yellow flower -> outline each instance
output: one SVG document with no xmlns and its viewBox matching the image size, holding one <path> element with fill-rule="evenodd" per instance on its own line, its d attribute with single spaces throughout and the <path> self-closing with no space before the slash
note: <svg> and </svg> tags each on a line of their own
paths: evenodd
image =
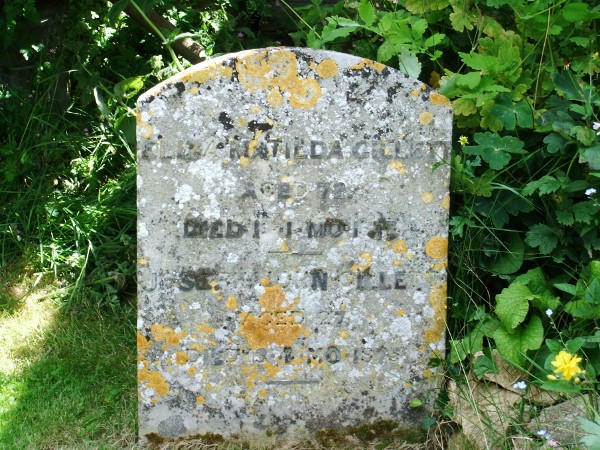
<svg viewBox="0 0 600 450">
<path fill-rule="evenodd" d="M 459 142 L 461 146 L 465 146 L 468 142 L 468 138 L 465 136 L 463 135 L 459 137 Z"/>
<path fill-rule="evenodd" d="M 578 363 L 582 361 L 582 358 L 572 354 L 562 349 L 551 363 L 555 368 L 554 373 L 558 374 L 568 381 L 572 379 L 575 376 L 583 372 L 583 370 L 579 367 Z"/>
</svg>

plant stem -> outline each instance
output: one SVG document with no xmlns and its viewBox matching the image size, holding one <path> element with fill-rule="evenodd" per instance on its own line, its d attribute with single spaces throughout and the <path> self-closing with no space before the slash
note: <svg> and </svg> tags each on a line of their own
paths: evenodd
<svg viewBox="0 0 600 450">
<path fill-rule="evenodd" d="M 148 17 L 145 13 L 137 4 L 134 0 L 130 0 L 131 5 L 133 6 L 163 42 L 163 44 L 166 40 L 166 37 L 164 35 Z M 184 68 L 179 61 L 171 45 L 166 43 L 164 44 L 173 60 L 176 65 L 181 72 Z"/>
</svg>

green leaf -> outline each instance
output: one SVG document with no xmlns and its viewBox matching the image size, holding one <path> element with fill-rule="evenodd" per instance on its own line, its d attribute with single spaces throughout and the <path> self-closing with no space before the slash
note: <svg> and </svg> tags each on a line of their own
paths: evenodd
<svg viewBox="0 0 600 450">
<path fill-rule="evenodd" d="M 569 302 L 565 305 L 564 310 L 571 315 L 576 318 L 587 319 L 591 319 L 593 320 L 600 319 L 600 305 L 593 305 L 589 302 L 585 300 L 581 299 L 579 300 L 574 300 Z"/>
<path fill-rule="evenodd" d="M 556 310 L 560 303 L 560 299 L 554 295 L 548 282 L 541 268 L 537 267 L 515 278 L 514 283 L 525 284 L 534 295 L 534 297 L 531 301 L 532 306 L 544 312 L 548 309 Z"/>
<path fill-rule="evenodd" d="M 489 269 L 492 272 L 499 275 L 505 275 L 514 273 L 518 271 L 523 263 L 524 255 L 524 244 L 518 234 L 509 234 L 507 238 L 503 240 L 503 244 L 507 248 L 503 248 L 495 254 L 492 262 L 486 265 Z"/>
<path fill-rule="evenodd" d="M 399 65 L 399 70 L 407 74 L 413 78 L 418 78 L 420 74 L 422 66 L 418 59 L 416 55 L 407 49 L 402 49 L 398 55 Z"/>
<path fill-rule="evenodd" d="M 536 350 L 540 348 L 543 342 L 544 331 L 541 319 L 537 316 L 533 316 L 529 323 L 525 327 L 513 331 L 507 330 L 502 326 L 498 327 L 494 332 L 492 336 L 496 344 L 498 350 L 504 358 L 511 362 L 515 363 L 521 366 L 525 364 L 526 360 L 524 355 L 527 350 Z"/>
<path fill-rule="evenodd" d="M 528 196 L 532 195 L 535 191 L 539 191 L 539 195 L 544 195 L 552 193 L 557 191 L 561 187 L 561 183 L 554 177 L 550 175 L 546 175 L 541 178 L 537 180 L 533 181 L 529 183 L 523 188 L 522 193 L 523 195 Z"/>
<path fill-rule="evenodd" d="M 437 33 L 435 33 L 424 41 L 423 45 L 425 49 L 429 49 L 430 48 L 439 45 L 444 39 L 446 37 L 445 34 Z"/>
<path fill-rule="evenodd" d="M 129 98 L 137 94 L 144 86 L 143 76 L 137 76 L 135 77 L 131 77 L 121 81 L 114 86 L 114 92 L 117 97 L 125 97 Z"/>
<path fill-rule="evenodd" d="M 526 234 L 525 242 L 532 247 L 538 248 L 542 254 L 550 254 L 556 247 L 558 243 L 558 236 L 556 231 L 544 224 L 534 224 Z"/>
<path fill-rule="evenodd" d="M 467 87 L 473 90 L 481 81 L 481 72 L 470 72 L 463 75 L 458 75 L 456 83 L 460 86 Z"/>
<path fill-rule="evenodd" d="M 453 29 L 461 34 L 465 29 L 469 30 L 473 30 L 474 26 L 473 25 L 473 19 L 468 14 L 463 11 L 456 11 L 451 13 L 449 17 Z"/>
<path fill-rule="evenodd" d="M 128 4 L 130 0 L 120 0 L 113 3 L 107 15 L 110 25 L 114 27 L 114 25 L 125 8 Z"/>
<path fill-rule="evenodd" d="M 109 118 L 110 114 L 108 108 L 104 99 L 98 87 L 94 87 L 93 90 L 94 98 L 102 116 L 105 118 Z"/>
<path fill-rule="evenodd" d="M 354 27 L 346 27 L 336 28 L 336 24 L 331 23 L 324 27 L 321 35 L 322 43 L 334 41 L 336 39 L 349 36 L 353 32 L 357 29 Z"/>
<path fill-rule="evenodd" d="M 523 322 L 529 310 L 529 300 L 533 299 L 534 295 L 527 286 L 520 284 L 513 283 L 496 296 L 496 303 L 495 312 L 505 328 L 510 330 L 514 329 Z"/>
<path fill-rule="evenodd" d="M 573 213 L 576 221 L 579 222 L 589 224 L 591 223 L 593 216 L 596 211 L 596 208 L 594 208 L 594 203 L 591 201 L 585 201 L 572 205 L 571 210 Z"/>
<path fill-rule="evenodd" d="M 459 52 L 459 54 L 464 63 L 471 68 L 479 71 L 484 70 L 491 70 L 497 68 L 498 63 L 498 59 L 494 56 L 483 55 L 478 53 L 472 52 L 468 54 L 467 53 Z"/>
<path fill-rule="evenodd" d="M 566 226 L 570 226 L 574 224 L 575 220 L 572 212 L 569 210 L 559 209 L 561 210 L 556 210 L 556 217 L 559 224 Z"/>
<path fill-rule="evenodd" d="M 580 153 L 579 162 L 583 163 L 587 163 L 591 170 L 600 170 L 600 145 L 594 145 L 596 146 L 580 149 Z"/>
<path fill-rule="evenodd" d="M 554 287 L 564 292 L 574 295 L 576 294 L 576 289 L 575 285 L 570 284 L 566 283 L 556 283 L 555 282 Z"/>
<path fill-rule="evenodd" d="M 570 3 L 561 8 L 561 14 L 564 19 L 569 22 L 575 22 L 588 20 L 589 10 L 587 4 L 583 3 Z"/>
<path fill-rule="evenodd" d="M 595 421 L 591 421 L 583 417 L 577 417 L 582 429 L 588 434 L 580 439 L 580 443 L 590 449 L 596 449 L 600 448 L 600 417 L 596 412 L 594 420 Z"/>
<path fill-rule="evenodd" d="M 500 137 L 497 133 L 487 133 L 475 133 L 474 138 L 479 145 L 475 146 L 466 146 L 463 151 L 468 154 L 480 155 L 490 166 L 490 168 L 497 170 L 501 169 L 509 163 L 511 158 L 511 153 L 521 154 L 526 153 L 523 149 L 524 143 L 515 137 L 509 136 Z"/>
<path fill-rule="evenodd" d="M 525 100 L 515 103 L 506 94 L 498 97 L 497 103 L 491 108 L 490 113 L 491 114 L 499 119 L 507 130 L 514 130 L 516 124 L 523 128 L 531 128 L 533 125 L 533 114 L 529 103 Z"/>
<path fill-rule="evenodd" d="M 361 19 L 366 25 L 370 26 L 374 23 L 376 19 L 376 15 L 375 10 L 373 6 L 369 0 L 362 0 L 358 7 L 358 12 Z"/>
<path fill-rule="evenodd" d="M 474 114 L 477 112 L 477 107 L 475 101 L 473 100 L 461 98 L 457 98 L 452 102 L 453 107 L 453 111 L 455 115 L 461 115 L 466 116 Z"/>
<path fill-rule="evenodd" d="M 566 69 L 559 73 L 553 73 L 551 76 L 553 82 L 557 90 L 563 94 L 568 100 L 583 100 L 583 92 L 580 86 L 578 85 L 573 76 L 573 75 Z"/>
<path fill-rule="evenodd" d="M 406 0 L 404 7 L 409 11 L 415 14 L 422 14 L 428 11 L 436 10 L 440 10 L 450 5 L 448 0 L 426 0 L 428 1 L 420 0 Z"/>
<path fill-rule="evenodd" d="M 484 197 L 491 197 L 492 193 L 492 182 L 496 176 L 495 172 L 491 171 L 487 171 L 480 176 L 473 179 L 471 185 L 467 187 L 468 192 L 472 193 L 472 194 Z"/>
</svg>

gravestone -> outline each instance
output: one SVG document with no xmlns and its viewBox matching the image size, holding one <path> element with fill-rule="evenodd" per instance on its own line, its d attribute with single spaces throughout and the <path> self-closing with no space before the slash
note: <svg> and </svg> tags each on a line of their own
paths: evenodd
<svg viewBox="0 0 600 450">
<path fill-rule="evenodd" d="M 422 83 L 382 64 L 341 53 L 298 48 L 269 48 L 228 55 L 194 66 L 146 92 L 138 101 L 138 272 L 140 305 L 138 323 L 139 427 L 142 440 L 157 436 L 167 438 L 208 433 L 252 439 L 301 439 L 320 429 L 335 429 L 387 419 L 406 425 L 416 424 L 427 414 L 439 381 L 427 361 L 444 353 L 445 340 L 448 190 L 448 165 L 452 115 L 449 101 Z M 408 407 L 418 399 L 424 407 Z"/>
</svg>

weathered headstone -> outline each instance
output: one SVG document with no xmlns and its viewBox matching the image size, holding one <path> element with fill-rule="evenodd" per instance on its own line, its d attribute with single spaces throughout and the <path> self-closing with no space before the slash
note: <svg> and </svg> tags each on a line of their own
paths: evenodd
<svg viewBox="0 0 600 450">
<path fill-rule="evenodd" d="M 337 428 L 386 419 L 414 425 L 428 409 L 408 407 L 417 398 L 427 407 L 436 394 L 437 378 L 426 362 L 444 351 L 446 292 L 448 169 L 443 163 L 450 149 L 451 113 L 449 101 L 420 82 L 376 62 L 334 52 L 289 48 L 271 48 L 231 54 L 197 65 L 146 92 L 139 100 L 138 130 L 139 360 L 139 429 L 143 440 L 153 433 L 166 438 L 207 433 L 261 439 L 275 436 L 296 439 L 322 428 Z"/>
</svg>

